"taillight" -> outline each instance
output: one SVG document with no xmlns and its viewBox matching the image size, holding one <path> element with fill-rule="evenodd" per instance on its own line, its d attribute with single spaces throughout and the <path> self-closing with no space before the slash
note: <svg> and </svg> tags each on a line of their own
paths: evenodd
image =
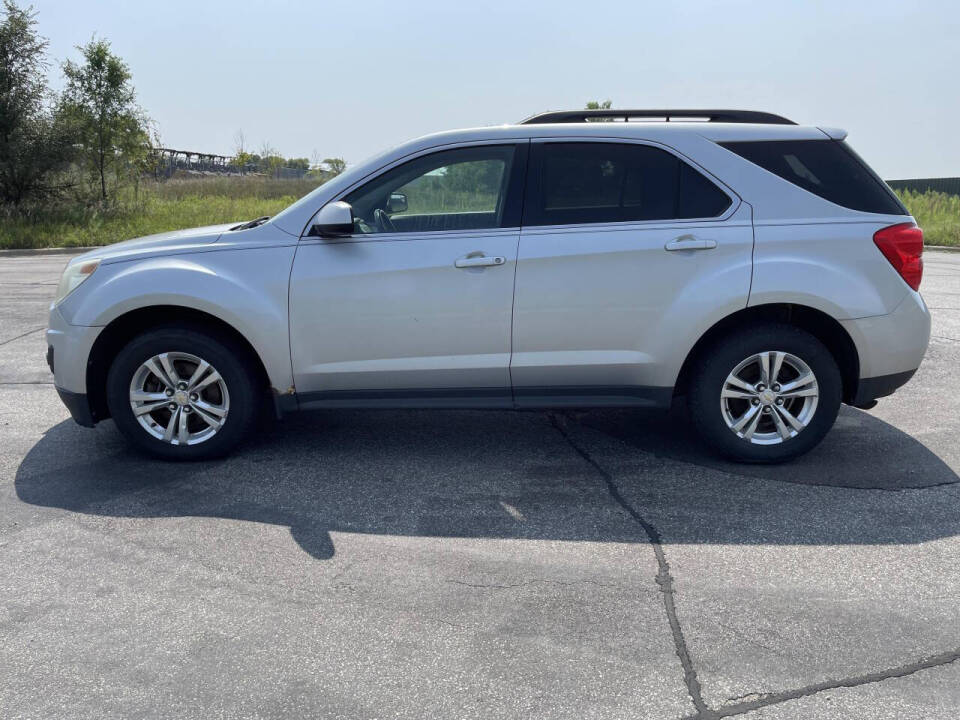
<svg viewBox="0 0 960 720">
<path fill-rule="evenodd" d="M 916 291 L 920 286 L 923 270 L 922 254 L 923 250 L 923 231 L 913 223 L 903 223 L 881 229 L 874 234 L 874 242 L 886 258 L 909 286 Z"/>
</svg>

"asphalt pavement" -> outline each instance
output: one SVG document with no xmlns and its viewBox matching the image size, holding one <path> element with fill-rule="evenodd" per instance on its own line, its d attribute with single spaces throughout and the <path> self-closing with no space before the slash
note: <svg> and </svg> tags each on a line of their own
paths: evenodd
<svg viewBox="0 0 960 720">
<path fill-rule="evenodd" d="M 681 409 L 665 416 L 631 409 L 566 413 L 478 411 L 333 411 L 303 414 L 266 426 L 234 456 L 217 462 L 165 465 L 130 452 L 110 421 L 89 430 L 73 424 L 57 397 L 44 361 L 46 312 L 66 255 L 0 256 L 0 718 L 572 718 L 925 718 L 960 715 L 960 253 L 928 252 L 922 291 L 933 313 L 933 337 L 925 362 L 911 383 L 869 412 L 845 407 L 824 444 L 797 462 L 778 467 L 742 466 L 717 460 L 700 448 Z"/>
</svg>

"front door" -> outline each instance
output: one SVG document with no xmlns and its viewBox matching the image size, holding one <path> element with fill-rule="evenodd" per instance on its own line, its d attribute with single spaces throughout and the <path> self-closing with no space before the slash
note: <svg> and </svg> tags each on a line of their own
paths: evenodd
<svg viewBox="0 0 960 720">
<path fill-rule="evenodd" d="M 509 369 L 514 274 L 518 245 L 522 184 L 528 144 L 477 145 L 428 153 L 386 171 L 343 197 L 354 209 L 355 231 L 351 237 L 331 239 L 304 236 L 297 251 L 290 282 L 290 322 L 291 352 L 297 393 L 302 406 L 510 406 L 511 400 Z"/>
</svg>

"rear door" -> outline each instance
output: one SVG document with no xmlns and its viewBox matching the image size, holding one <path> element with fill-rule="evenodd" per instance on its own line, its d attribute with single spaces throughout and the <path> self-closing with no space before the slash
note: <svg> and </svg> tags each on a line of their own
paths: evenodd
<svg viewBox="0 0 960 720">
<path fill-rule="evenodd" d="M 290 322 L 291 352 L 298 398 L 306 406 L 359 406 L 510 405 L 509 357 L 513 287 L 527 143 L 473 145 L 427 153 L 387 170 L 342 198 L 354 207 L 355 231 L 349 238 L 302 237 L 290 278 Z"/>
<path fill-rule="evenodd" d="M 516 404 L 520 406 L 621 404 L 667 406 L 681 364 L 694 340 L 718 317 L 746 305 L 750 284 L 753 237 L 749 206 L 709 175 L 669 149 L 649 143 L 580 140 L 572 141 L 541 140 L 532 144 L 516 278 L 511 369 Z"/>
</svg>

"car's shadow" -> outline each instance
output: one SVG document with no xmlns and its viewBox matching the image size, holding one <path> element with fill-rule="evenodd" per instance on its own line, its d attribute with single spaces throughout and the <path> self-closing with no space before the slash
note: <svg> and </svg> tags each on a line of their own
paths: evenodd
<svg viewBox="0 0 960 720">
<path fill-rule="evenodd" d="M 583 424 L 645 451 L 667 458 L 693 463 L 739 475 L 802 484 L 864 489 L 898 490 L 923 488 L 959 482 L 960 478 L 952 468 L 926 446 L 910 435 L 866 412 L 843 405 L 834 427 L 813 451 L 788 463 L 773 466 L 740 464 L 724 460 L 713 454 L 696 439 L 682 403 L 678 402 L 669 414 L 622 411 L 583 414 L 580 419 Z"/>
<path fill-rule="evenodd" d="M 124 517 L 208 516 L 287 525 L 302 548 L 318 559 L 335 553 L 331 532 L 419 536 L 642 542 L 642 532 L 611 499 L 597 473 L 568 443 L 547 414 L 473 411 L 334 411 L 300 415 L 266 429 L 228 460 L 187 464 L 157 462 L 132 453 L 109 421 L 90 431 L 65 421 L 49 429 L 18 466 L 15 483 L 17 495 L 25 503 L 98 515 Z M 743 466 L 716 460 L 699 446 L 682 414 L 663 415 L 624 410 L 567 414 L 563 420 L 578 443 L 597 444 L 597 463 L 607 463 L 620 489 L 641 511 L 668 524 L 670 542 L 838 544 L 913 543 L 960 533 L 960 513 L 935 490 L 910 490 L 960 481 L 949 466 L 917 440 L 866 413 L 844 407 L 838 426 L 821 447 L 795 463 L 777 466 Z M 909 491 L 909 504 L 901 492 L 862 492 L 863 488 Z M 801 487 L 792 483 L 840 488 Z"/>
</svg>

